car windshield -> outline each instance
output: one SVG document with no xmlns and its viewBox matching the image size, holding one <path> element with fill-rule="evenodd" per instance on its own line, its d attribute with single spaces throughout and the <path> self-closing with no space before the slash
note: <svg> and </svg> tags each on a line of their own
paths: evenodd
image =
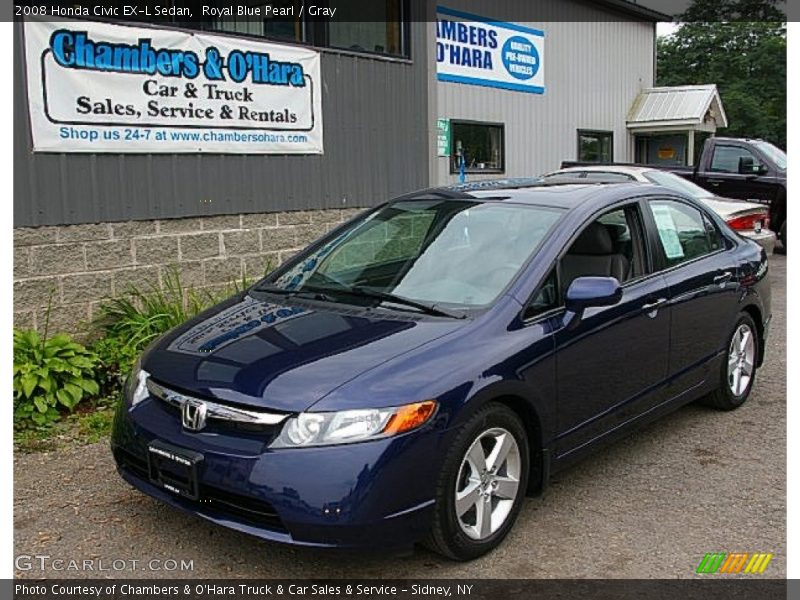
<svg viewBox="0 0 800 600">
<path fill-rule="evenodd" d="M 669 172 L 656 170 L 652 170 L 644 172 L 644 175 L 649 181 L 698 200 L 713 198 L 715 195 L 690 181 L 678 175 Z"/>
<path fill-rule="evenodd" d="M 391 203 L 355 222 L 339 235 L 304 258 L 295 260 L 255 286 L 256 290 L 290 293 L 318 293 L 319 299 L 351 303 L 372 302 L 394 304 L 402 309 L 416 308 L 408 300 L 414 301 L 419 307 L 477 308 L 491 303 L 513 279 L 527 260 L 537 249 L 564 211 L 556 208 L 521 204 L 449 200 L 410 200 Z"/>
<path fill-rule="evenodd" d="M 768 142 L 762 141 L 757 141 L 753 144 L 774 163 L 779 170 L 786 170 L 787 166 L 787 157 L 784 151 Z"/>
</svg>

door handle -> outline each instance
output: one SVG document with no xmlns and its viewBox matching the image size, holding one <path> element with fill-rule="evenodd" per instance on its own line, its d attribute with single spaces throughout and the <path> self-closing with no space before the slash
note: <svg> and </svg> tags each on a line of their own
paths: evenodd
<svg viewBox="0 0 800 600">
<path fill-rule="evenodd" d="M 723 273 L 714 277 L 713 282 L 721 285 L 730 281 L 733 275 L 731 271 L 727 271 Z"/>
<path fill-rule="evenodd" d="M 649 318 L 655 318 L 660 307 L 667 303 L 667 298 L 659 298 L 659 299 L 649 303 L 644 304 L 642 307 L 642 312 L 648 313 Z"/>
</svg>

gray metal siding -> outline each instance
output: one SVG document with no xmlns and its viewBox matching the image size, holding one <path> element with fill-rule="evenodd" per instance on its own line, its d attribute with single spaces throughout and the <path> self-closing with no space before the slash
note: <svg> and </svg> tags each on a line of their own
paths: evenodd
<svg viewBox="0 0 800 600">
<path fill-rule="evenodd" d="M 633 142 L 625 124 L 626 115 L 640 90 L 653 85 L 654 67 L 655 24 L 618 19 L 612 14 L 576 0 L 537 0 L 536 15 L 557 15 L 558 21 L 530 21 L 525 18 L 530 12 L 523 2 L 501 3 L 484 0 L 465 0 L 450 2 L 443 0 L 443 5 L 478 15 L 545 30 L 545 95 L 437 81 L 436 117 L 505 123 L 505 176 L 533 176 L 558 168 L 562 160 L 576 159 L 578 129 L 614 131 L 614 160 L 632 160 Z M 457 175 L 450 175 L 448 158 L 432 158 L 432 182 L 441 184 L 457 180 Z M 435 44 L 435 28 L 432 23 L 429 30 L 430 47 Z M 480 179 L 481 175 L 468 174 L 468 179 Z"/>
<path fill-rule="evenodd" d="M 15 24 L 14 93 L 14 226 L 81 223 L 375 205 L 391 196 L 427 186 L 429 176 L 427 26 L 425 22 L 410 23 L 412 63 L 326 51 L 322 53 L 324 155 L 149 155 L 99 154 L 93 155 L 32 153 L 21 25 Z M 413 0 L 412 13 L 426 11 L 426 0 Z"/>
</svg>

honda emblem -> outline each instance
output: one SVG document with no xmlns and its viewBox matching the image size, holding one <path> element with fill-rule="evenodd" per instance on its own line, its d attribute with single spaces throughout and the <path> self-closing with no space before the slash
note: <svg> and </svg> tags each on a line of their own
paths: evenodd
<svg viewBox="0 0 800 600">
<path fill-rule="evenodd" d="M 199 400 L 191 399 L 187 399 L 183 404 L 181 412 L 182 414 L 182 424 L 185 429 L 193 431 L 199 431 L 203 429 L 206 423 L 207 409 L 206 403 Z"/>
</svg>

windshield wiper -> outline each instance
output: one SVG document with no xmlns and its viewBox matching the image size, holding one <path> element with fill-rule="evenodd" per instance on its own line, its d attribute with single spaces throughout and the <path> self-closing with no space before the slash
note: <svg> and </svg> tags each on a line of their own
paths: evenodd
<svg viewBox="0 0 800 600">
<path fill-rule="evenodd" d="M 466 318 L 466 314 L 453 312 L 439 307 L 434 304 L 415 300 L 398 295 L 371 288 L 359 286 L 338 287 L 326 286 L 308 286 L 295 290 L 290 290 L 267 284 L 253 289 L 260 292 L 271 293 L 291 297 L 303 295 L 319 300 L 330 302 L 335 302 L 334 297 L 339 294 L 343 295 L 373 298 L 412 308 L 429 315 L 460 319 Z"/>
<path fill-rule="evenodd" d="M 457 319 L 467 318 L 465 313 L 458 313 L 443 309 L 434 304 L 411 299 L 406 297 L 375 289 L 358 286 L 342 289 L 343 293 L 349 293 L 355 295 L 379 299 L 396 304 L 414 308 L 426 314 L 434 316 L 440 316 Z"/>
<path fill-rule="evenodd" d="M 261 292 L 265 292 L 282 295 L 291 295 L 296 294 L 297 290 L 282 288 L 269 283 L 260 286 L 254 287 L 253 291 Z"/>
<path fill-rule="evenodd" d="M 311 297 L 312 299 L 329 302 L 335 302 L 334 298 L 326 292 L 337 290 L 331 289 L 324 289 L 306 286 L 300 289 L 287 289 L 278 287 L 272 284 L 267 284 L 254 288 L 254 291 L 274 294 L 289 297 L 302 296 Z"/>
</svg>

